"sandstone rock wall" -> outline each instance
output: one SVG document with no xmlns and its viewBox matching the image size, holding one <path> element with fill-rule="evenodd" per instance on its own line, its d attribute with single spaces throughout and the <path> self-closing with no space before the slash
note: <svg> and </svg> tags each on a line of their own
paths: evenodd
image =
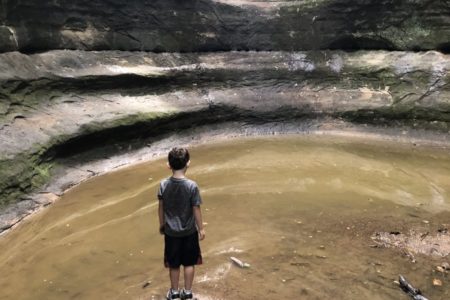
<svg viewBox="0 0 450 300">
<path fill-rule="evenodd" d="M 418 53 L 378 51 L 362 51 L 350 53 L 339 51 L 285 52 L 229 52 L 202 54 L 165 54 L 121 52 L 53 51 L 29 56 L 15 52 L 0 54 L 0 66 L 4 71 L 0 76 L 2 110 L 0 112 L 0 176 L 1 204 L 14 203 L 30 190 L 42 186 L 50 177 L 55 158 L 74 154 L 110 143 L 129 143 L 169 131 L 218 122 L 240 121 L 259 123 L 302 118 L 321 118 L 326 117 L 360 123 L 383 125 L 397 124 L 420 128 L 431 127 L 447 133 L 450 127 L 450 56 L 436 52 Z"/>
<path fill-rule="evenodd" d="M 221 0 L 196 0 L 192 1 L 176 0 L 82 0 L 78 1 L 60 0 L 23 1 L 3 0 L 0 4 L 0 52 L 19 50 L 25 52 L 42 51 L 56 49 L 108 50 L 134 50 L 160 52 L 190 52 L 244 50 L 282 50 L 291 51 L 325 49 L 374 49 L 397 50 L 440 50 L 448 53 L 450 46 L 450 2 L 439 0 L 323 0 L 281 1 Z"/>
</svg>

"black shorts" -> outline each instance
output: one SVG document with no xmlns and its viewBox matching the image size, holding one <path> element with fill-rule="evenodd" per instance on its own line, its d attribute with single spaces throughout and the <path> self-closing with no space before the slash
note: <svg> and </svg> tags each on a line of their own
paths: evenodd
<svg viewBox="0 0 450 300">
<path fill-rule="evenodd" d="M 182 237 L 174 237 L 165 235 L 164 264 L 168 268 L 179 268 L 180 265 L 187 266 L 192 266 L 202 264 L 202 258 L 200 249 L 198 233 L 196 232 L 188 236 Z"/>
</svg>

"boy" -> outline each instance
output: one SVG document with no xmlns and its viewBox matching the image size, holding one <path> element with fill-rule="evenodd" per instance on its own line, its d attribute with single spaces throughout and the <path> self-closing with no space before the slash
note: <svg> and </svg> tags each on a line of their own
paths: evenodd
<svg viewBox="0 0 450 300">
<path fill-rule="evenodd" d="M 202 264 L 202 260 L 199 241 L 205 239 L 205 232 L 203 228 L 202 218 L 200 206 L 202 202 L 197 184 L 193 181 L 186 178 L 185 174 L 190 163 L 190 158 L 188 150 L 184 148 L 173 148 L 168 155 L 168 166 L 172 172 L 172 176 L 162 181 L 158 192 L 160 232 L 165 237 L 164 264 L 169 270 L 169 274 L 171 283 L 171 287 L 167 294 L 167 300 L 180 299 L 194 299 L 191 291 L 195 270 L 195 265 Z M 184 277 L 185 285 L 183 290 L 179 291 L 180 266 L 184 265 Z"/>
</svg>

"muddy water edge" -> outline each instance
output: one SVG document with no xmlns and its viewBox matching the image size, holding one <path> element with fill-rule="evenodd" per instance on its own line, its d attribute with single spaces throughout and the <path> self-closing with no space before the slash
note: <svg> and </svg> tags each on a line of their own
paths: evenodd
<svg viewBox="0 0 450 300">
<path fill-rule="evenodd" d="M 437 271 L 436 266 L 450 261 L 448 257 L 416 253 L 411 249 L 377 247 L 372 238 L 376 232 L 417 233 L 431 235 L 450 226 L 450 155 L 447 150 L 384 142 L 365 142 L 356 139 L 287 136 L 281 137 L 239 139 L 191 148 L 192 163 L 187 175 L 198 182 L 204 202 L 202 208 L 208 236 L 202 244 L 204 265 L 197 269 L 195 289 L 201 299 L 244 299 L 296 297 L 302 299 L 408 299 L 394 282 L 402 273 L 431 299 L 449 299 L 450 293 L 448 274 Z M 156 191 L 160 180 L 170 175 L 164 158 L 94 178 L 70 190 L 58 202 L 26 220 L 17 228 L 0 239 L 0 299 L 162 299 L 168 285 L 168 277 L 162 263 L 163 240 L 158 231 Z M 234 256 L 252 265 L 247 269 L 240 269 L 230 263 L 229 256 Z M 440 279 L 442 286 L 433 285 L 433 279 Z"/>
</svg>

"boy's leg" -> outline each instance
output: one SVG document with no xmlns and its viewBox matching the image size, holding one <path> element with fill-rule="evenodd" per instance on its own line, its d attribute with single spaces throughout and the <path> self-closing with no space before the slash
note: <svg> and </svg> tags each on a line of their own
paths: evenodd
<svg viewBox="0 0 450 300">
<path fill-rule="evenodd" d="M 187 290 L 191 290 L 192 288 L 193 281 L 195 272 L 195 266 L 185 266 L 184 269 L 184 273 L 185 289 Z"/>
<path fill-rule="evenodd" d="M 184 267 L 184 273 L 185 289 L 189 291 L 192 287 L 195 271 L 195 265 L 203 263 L 202 262 L 201 252 L 200 248 L 198 235 L 197 231 L 191 235 L 186 237 L 185 238 L 183 246 L 183 251 L 182 264 Z"/>
<path fill-rule="evenodd" d="M 171 288 L 174 290 L 178 290 L 179 288 L 179 282 L 180 272 L 180 268 L 170 268 L 169 271 L 170 278 L 171 284 Z"/>
<path fill-rule="evenodd" d="M 167 268 L 169 268 L 169 274 L 171 285 L 171 289 L 174 291 L 178 291 L 179 287 L 180 268 L 182 255 L 181 240 L 180 238 L 173 237 L 166 235 L 165 236 L 164 262 L 164 263 Z"/>
</svg>

